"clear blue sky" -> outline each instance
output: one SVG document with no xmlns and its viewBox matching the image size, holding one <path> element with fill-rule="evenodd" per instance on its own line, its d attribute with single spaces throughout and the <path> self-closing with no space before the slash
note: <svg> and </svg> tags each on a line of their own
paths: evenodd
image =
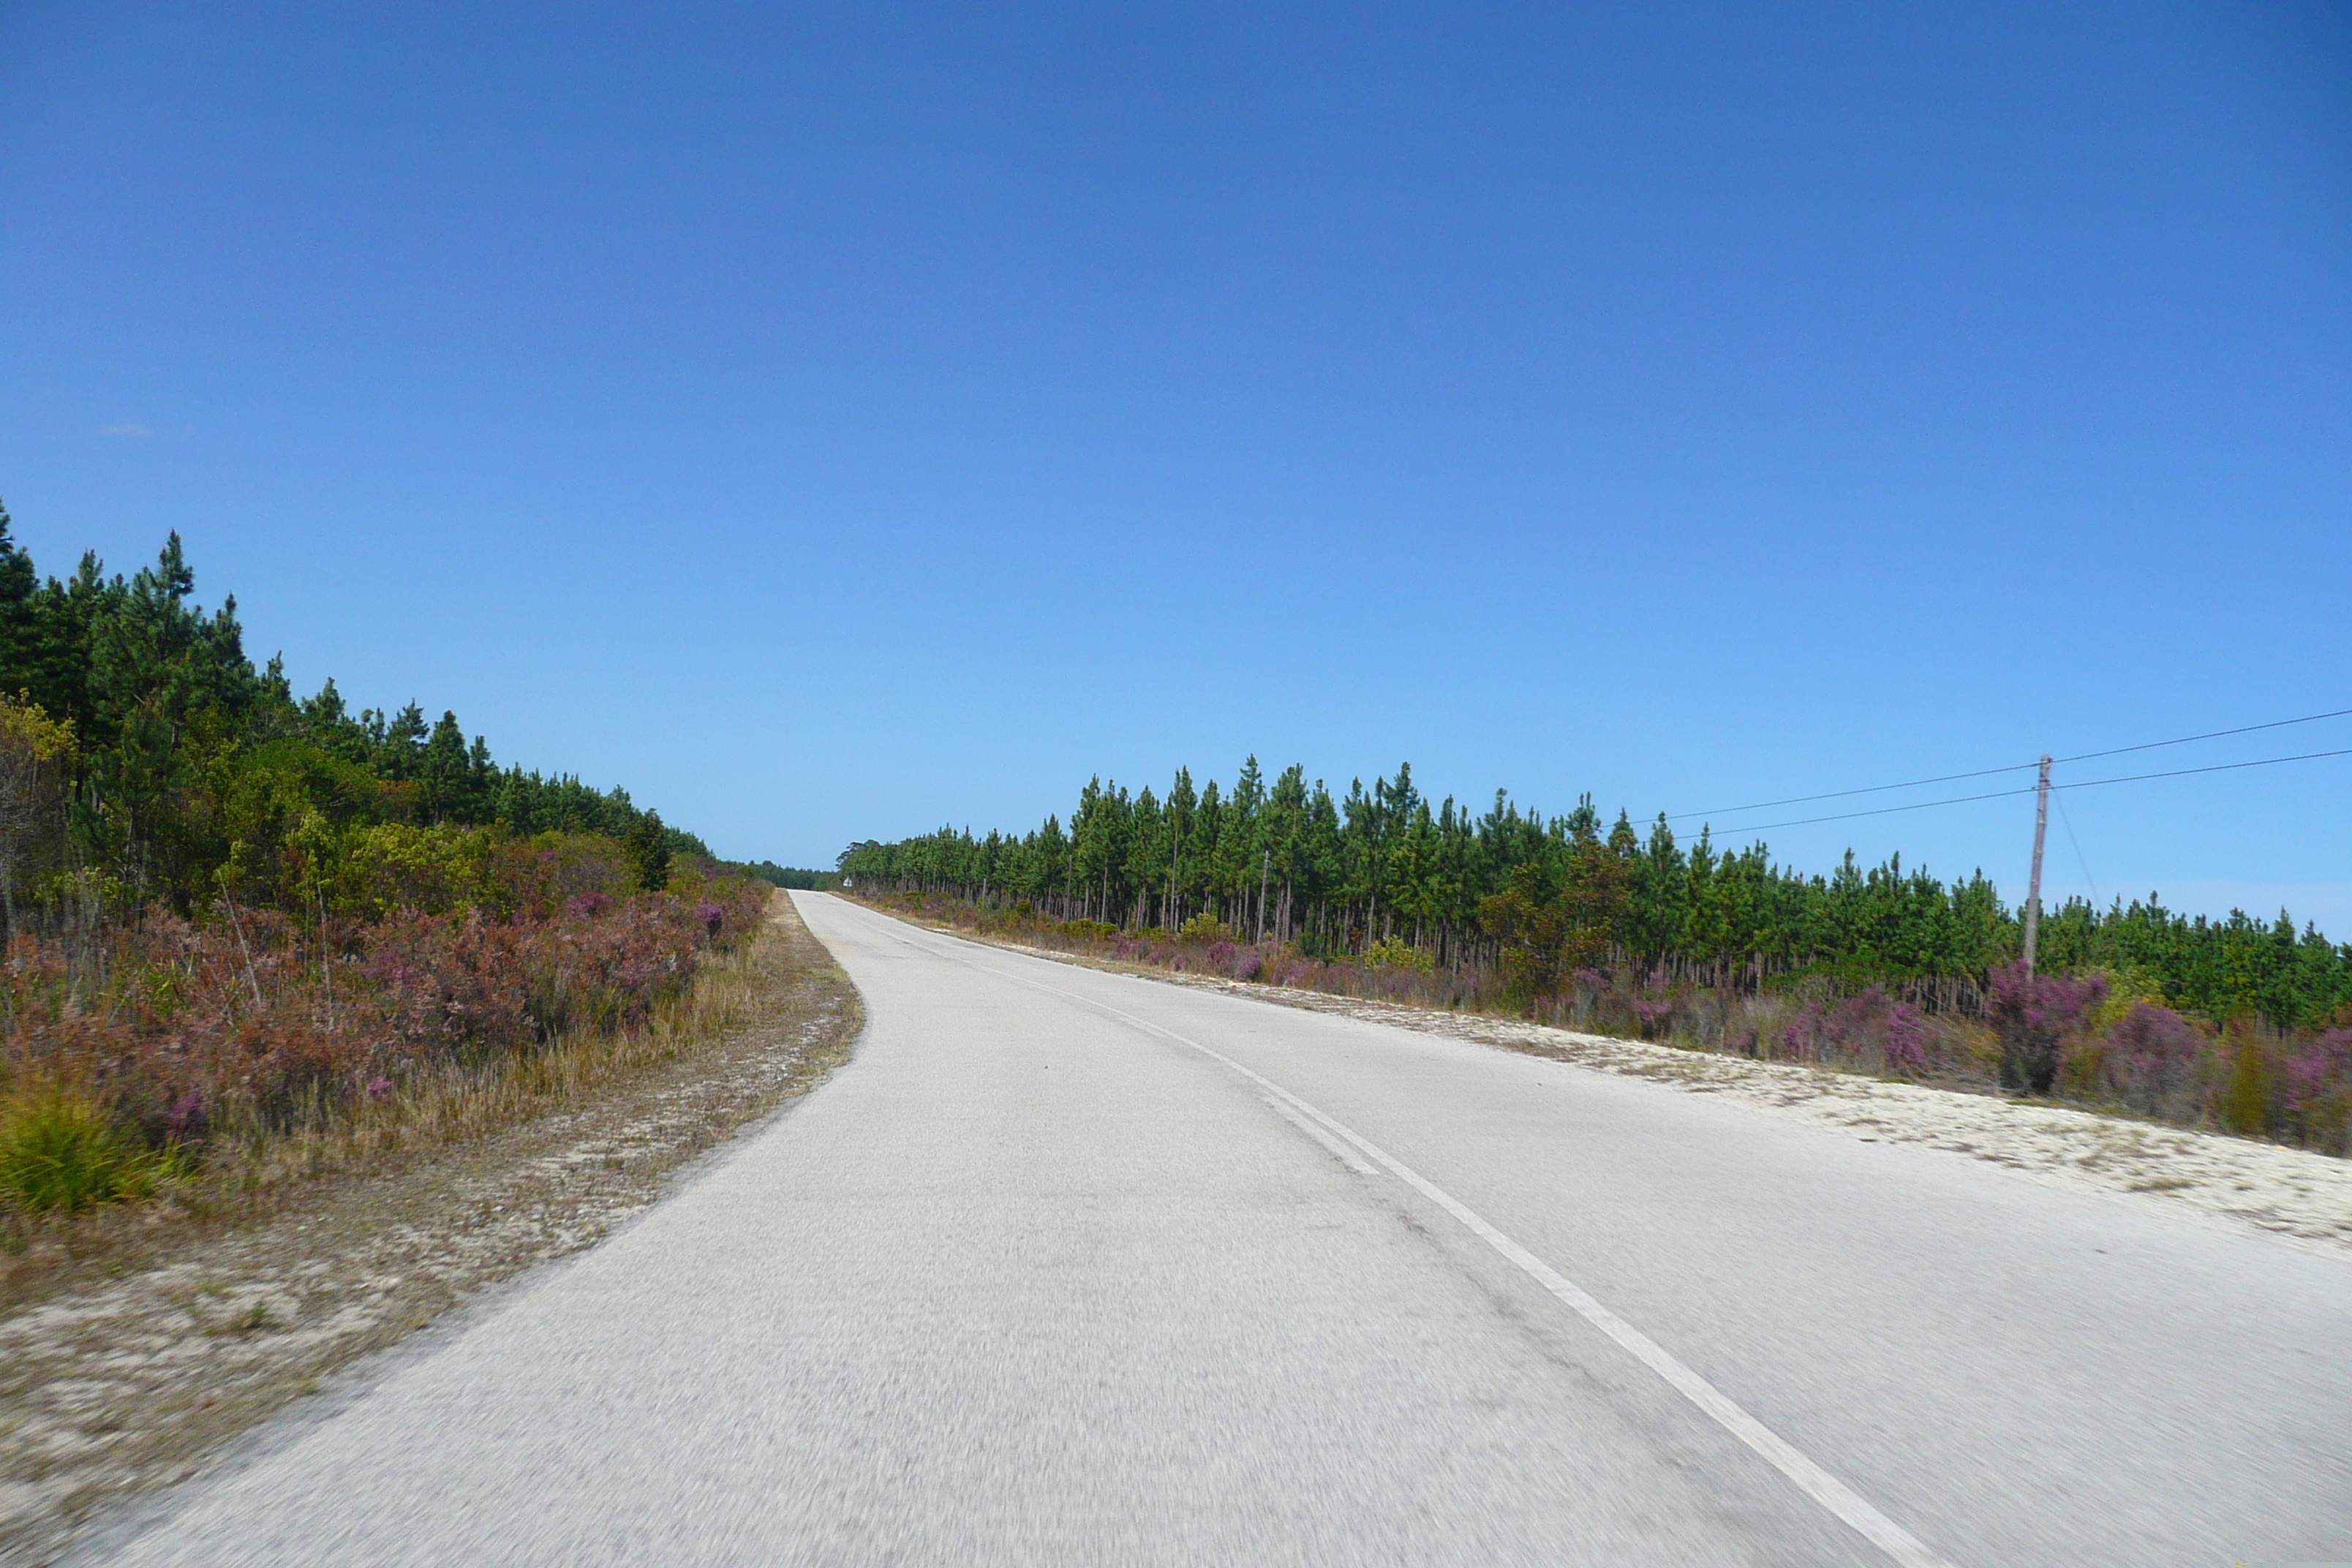
<svg viewBox="0 0 2352 1568">
<path fill-rule="evenodd" d="M 1180 761 L 1225 778 L 1246 752 L 1344 784 L 1409 758 L 1432 792 L 1675 812 L 2063 754 L 2352 705 L 2352 22 L 2341 5 L 1275 8 L 0 5 L 0 491 L 45 570 L 89 547 L 127 569 L 181 530 L 207 603 L 235 592 L 255 651 L 364 703 L 452 708 L 504 758 L 623 784 L 729 855 L 825 865 L 851 837 L 1034 823 L 1095 773 L 1160 786 Z M 2352 937 L 2352 758 L 2077 793 L 2053 832 L 2052 886 L 2297 912 Z M 2023 887 L 2031 803 L 2011 800 L 1769 833 L 1780 858 L 1825 870 L 1846 847 Z M 2152 755 L 2153 767 L 2352 746 L 2344 720 Z"/>
</svg>

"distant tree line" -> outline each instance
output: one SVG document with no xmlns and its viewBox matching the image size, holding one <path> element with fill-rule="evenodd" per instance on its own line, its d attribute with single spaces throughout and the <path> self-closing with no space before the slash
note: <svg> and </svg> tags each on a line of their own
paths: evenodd
<svg viewBox="0 0 2352 1568">
<path fill-rule="evenodd" d="M 1269 781 L 1253 756 L 1228 789 L 1180 770 L 1165 794 L 1089 781 L 1066 826 L 1058 814 L 1024 835 L 949 828 L 894 843 L 859 842 L 839 857 L 842 877 L 861 889 L 939 892 L 992 908 L 1025 903 L 1052 919 L 1171 930 L 1202 914 L 1233 928 L 1240 941 L 1292 943 L 1309 955 L 1363 954 L 1379 942 L 1408 942 L 1444 967 L 1500 966 L 1528 993 L 1555 988 L 1580 969 L 1623 968 L 1675 981 L 1749 991 L 1820 975 L 1853 989 L 1880 984 L 1931 1010 L 1977 1009 L 1988 974 L 2021 952 L 2021 920 L 1980 870 L 1949 884 L 1895 858 L 1864 868 L 1851 853 L 1826 877 L 1773 863 L 1765 844 L 1719 850 L 1706 829 L 1685 846 L 1662 816 L 1640 832 L 1625 811 L 1606 821 L 1588 796 L 1561 816 L 1524 811 L 1501 790 L 1483 813 L 1422 795 L 1408 766 L 1338 796 L 1295 764 Z M 2221 920 L 2170 911 L 2155 896 L 2101 910 L 2078 899 L 2043 915 L 2038 953 L 2045 969 L 2112 969 L 2146 993 L 2216 1019 L 2256 1012 L 2282 1028 L 2315 1026 L 2352 1009 L 2352 952 L 2282 914 L 2268 923 L 2236 910 Z"/>
<path fill-rule="evenodd" d="M 814 890 L 831 888 L 838 883 L 839 872 L 809 868 L 782 867 L 768 860 L 741 864 L 739 868 L 742 872 L 768 882 L 776 887 L 789 889 Z"/>
<path fill-rule="evenodd" d="M 483 737 L 467 738 L 453 712 L 429 723 L 421 706 L 351 712 L 331 679 L 310 698 L 296 698 L 277 658 L 258 668 L 246 654 L 233 596 L 208 614 L 191 601 L 194 579 L 175 532 L 154 564 L 125 578 L 87 552 L 70 577 L 42 579 L 0 508 L 0 907 L 9 931 L 128 916 L 157 901 L 184 913 L 228 899 L 299 910 L 321 898 L 325 871 L 373 828 L 496 827 L 511 835 L 595 834 L 625 846 L 641 886 L 662 888 L 673 856 L 708 856 L 702 842 L 634 804 L 625 792 L 496 763 Z M 403 847 L 380 833 L 367 847 L 380 858 Z"/>
</svg>

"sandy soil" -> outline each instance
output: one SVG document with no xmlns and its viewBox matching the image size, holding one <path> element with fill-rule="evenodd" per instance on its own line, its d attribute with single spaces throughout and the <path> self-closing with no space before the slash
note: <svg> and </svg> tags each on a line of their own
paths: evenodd
<svg viewBox="0 0 2352 1568">
<path fill-rule="evenodd" d="M 812 1085 L 845 1058 L 861 1018 L 853 989 L 781 894 L 772 903 L 771 926 L 742 962 L 757 1001 L 752 1022 L 488 1138 L 414 1157 L 395 1171 L 317 1179 L 259 1223 L 190 1232 L 174 1242 L 123 1250 L 135 1260 L 114 1278 L 81 1279 L 0 1318 L 0 1564 L 47 1563 L 123 1500 L 196 1473 L 224 1443 L 354 1358 L 394 1342 L 481 1288 L 533 1264 L 591 1246 L 619 1218 L 652 1201 L 677 1166 Z"/>
</svg>

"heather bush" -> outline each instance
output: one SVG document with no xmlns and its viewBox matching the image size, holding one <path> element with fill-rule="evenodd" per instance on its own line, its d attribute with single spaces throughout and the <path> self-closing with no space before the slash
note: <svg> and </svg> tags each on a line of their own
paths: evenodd
<svg viewBox="0 0 2352 1568">
<path fill-rule="evenodd" d="M 364 931 L 358 973 L 375 988 L 368 999 L 388 1037 L 383 1042 L 403 1064 L 458 1054 L 521 1047 L 537 1037 L 528 968 L 538 969 L 531 928 L 488 921 L 478 910 L 456 917 L 404 911 Z"/>
<path fill-rule="evenodd" d="M 2340 1028 L 2296 1044 L 2284 1054 L 2279 1071 L 2283 1119 L 2305 1146 L 2336 1154 L 2352 1154 L 2352 1028 Z"/>
<path fill-rule="evenodd" d="M 1781 1055 L 1787 1059 L 1801 1062 L 1811 1062 L 1819 1059 L 1819 1052 L 1824 1031 L 1822 1011 L 1819 1004 L 1808 1002 L 1780 1030 Z"/>
<path fill-rule="evenodd" d="M 1915 1009 L 1900 1003 L 1890 1010 L 1881 1040 L 1881 1058 L 1884 1070 L 1891 1075 L 1915 1078 L 1926 1075 L 1929 1067 L 1927 1038 L 1922 1016 Z"/>
<path fill-rule="evenodd" d="M 1654 975 L 1648 984 L 1640 992 L 1628 998 L 1628 1002 L 1643 1039 L 1654 1039 L 1669 1026 L 1676 1012 L 1675 999 Z"/>
<path fill-rule="evenodd" d="M 485 870 L 491 907 L 501 914 L 544 921 L 559 910 L 585 901 L 598 910 L 635 890 L 635 869 L 625 846 L 604 835 L 549 832 L 526 838 L 506 838 L 489 847 Z"/>
<path fill-rule="evenodd" d="M 2200 1095 L 2200 1063 L 2208 1043 L 2206 1037 L 2176 1013 L 2146 1001 L 2136 1001 L 2084 1054 L 2097 1064 L 2097 1088 L 2120 1103 L 2149 1116 L 2182 1121 L 2195 1115 Z"/>
<path fill-rule="evenodd" d="M 1817 1058 L 1848 1068 L 1874 1068 L 1888 1075 L 1919 1077 L 1931 1068 L 1930 1034 L 1924 1017 L 1916 1008 L 1890 997 L 1882 986 L 1874 984 L 1836 1003 L 1810 1030 Z"/>
<path fill-rule="evenodd" d="M 2093 1011 L 2085 1025 L 2089 1036 L 2105 1038 L 2141 1002 L 2166 1009 L 2170 1005 L 2159 976 L 2146 967 L 2127 963 L 2098 966 L 2085 973 L 2099 974 L 2107 984 L 2106 998 Z"/>
<path fill-rule="evenodd" d="M 403 909 L 375 921 L 335 916 L 305 923 L 278 910 L 226 908 L 202 924 L 158 909 L 134 926 L 103 927 L 75 943 L 20 932 L 0 973 L 0 1093 L 8 1104 L 16 1172 L 47 1159 L 85 1173 L 38 1191 L 127 1194 L 162 1170 L 132 1157 L 173 1149 L 196 1154 L 214 1143 L 336 1115 L 341 1106 L 384 1095 L 407 1076 L 534 1049 L 570 1031 L 632 1028 L 691 980 L 700 954 L 754 928 L 769 893 L 757 884 L 706 877 L 692 884 L 698 895 L 575 893 L 542 918 L 500 918 L 483 906 L 441 914 Z M 20 1203 L 51 1204 L 15 1176 L 0 1176 Z M 42 1085 L 82 1084 L 81 1100 L 57 1101 Z M 563 884 L 542 889 L 541 907 Z"/>
<path fill-rule="evenodd" d="M 1984 1013 L 2001 1040 L 2000 1082 L 2012 1092 L 2047 1097 L 2056 1081 L 2062 1044 L 2106 997 L 2106 981 L 2098 974 L 2084 978 L 2029 973 L 2021 963 L 1998 966 L 1990 973 Z"/>
</svg>

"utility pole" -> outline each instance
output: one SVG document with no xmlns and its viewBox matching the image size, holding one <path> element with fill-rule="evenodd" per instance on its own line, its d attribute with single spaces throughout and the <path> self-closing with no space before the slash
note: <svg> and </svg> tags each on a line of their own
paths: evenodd
<svg viewBox="0 0 2352 1568">
<path fill-rule="evenodd" d="M 2044 753 L 2040 760 L 2035 829 L 2028 897 L 2024 916 L 2023 959 L 2029 980 L 2032 979 L 2035 970 L 2040 906 L 2040 891 L 2046 828 L 2052 758 Z"/>
</svg>

